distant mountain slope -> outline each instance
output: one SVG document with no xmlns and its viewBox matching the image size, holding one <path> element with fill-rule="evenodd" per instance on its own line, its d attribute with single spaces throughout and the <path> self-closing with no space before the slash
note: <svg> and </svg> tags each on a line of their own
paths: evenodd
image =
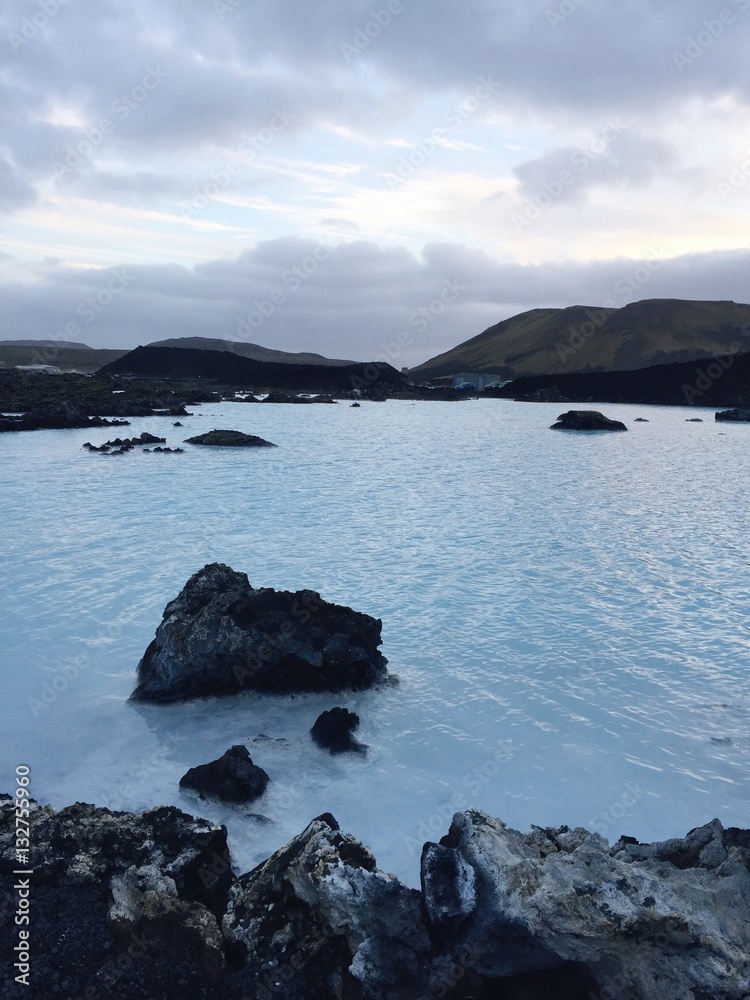
<svg viewBox="0 0 750 1000">
<path fill-rule="evenodd" d="M 101 369 L 99 375 L 110 375 L 211 380 L 229 385 L 246 386 L 260 391 L 271 389 L 342 393 L 357 388 L 365 390 L 403 387 L 406 382 L 403 376 L 388 364 L 380 363 L 340 365 L 295 365 L 287 363 L 257 361 L 225 352 L 168 347 L 141 346 Z"/>
<path fill-rule="evenodd" d="M 268 348 L 255 344 L 200 337 L 188 337 L 184 338 L 173 338 L 151 343 L 146 346 L 219 351 L 229 352 L 258 361 L 292 364 L 349 365 L 355 362 L 344 360 L 330 359 L 316 353 L 303 352 L 299 353 L 287 352 Z"/>
<path fill-rule="evenodd" d="M 16 340 L 0 340 L 0 347 L 8 346 L 31 347 L 43 348 L 48 346 L 63 349 L 92 350 L 89 345 L 77 342 L 67 341 L 24 339 L 18 339 Z"/>
<path fill-rule="evenodd" d="M 0 342 L 0 360 L 13 368 L 18 365 L 51 365 L 66 371 L 75 371 L 83 373 L 90 373 L 126 354 L 127 350 L 117 349 L 93 349 L 84 345 L 77 347 L 67 344 L 62 350 L 57 342 L 35 341 L 32 346 L 20 346 Z"/>
<path fill-rule="evenodd" d="M 617 309 L 577 306 L 560 309 L 535 309 L 510 318 L 410 371 L 412 377 L 431 378 L 463 372 L 494 373 L 509 378 L 521 376 L 592 371 L 633 370 L 667 362 L 683 362 L 712 357 L 741 349 L 750 350 L 750 306 L 727 301 L 694 301 L 675 299 L 651 299 L 632 303 Z"/>
</svg>

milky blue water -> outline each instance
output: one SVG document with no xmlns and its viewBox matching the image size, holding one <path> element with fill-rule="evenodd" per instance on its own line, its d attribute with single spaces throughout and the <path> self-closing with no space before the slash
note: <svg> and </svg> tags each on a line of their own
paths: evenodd
<svg viewBox="0 0 750 1000">
<path fill-rule="evenodd" d="M 601 405 L 606 414 L 626 421 L 629 433 L 580 435 L 547 430 L 563 406 L 478 399 L 453 404 L 392 401 L 360 407 L 223 404 L 196 408 L 181 430 L 164 418 L 135 419 L 126 433 L 165 432 L 172 447 L 196 432 L 224 426 L 262 435 L 280 447 L 247 451 L 191 448 L 183 455 L 131 454 L 113 459 L 81 450 L 84 440 L 103 441 L 117 431 L 50 431 L 0 436 L 0 495 L 3 541 L 0 592 L 0 789 L 11 790 L 15 765 L 30 764 L 34 796 L 59 808 L 78 800 L 118 809 L 141 809 L 167 802 L 227 823 L 237 867 L 249 869 L 326 810 L 373 848 L 381 866 L 416 884 L 421 843 L 445 834 L 453 811 L 475 805 L 523 830 L 535 824 L 585 825 L 614 840 L 623 832 L 644 840 L 679 835 L 717 815 L 726 825 L 750 826 L 750 697 L 748 693 L 750 582 L 747 487 L 750 480 L 750 425 L 717 425 L 711 411 L 699 411 L 705 423 L 687 423 L 697 410 Z M 254 586 L 316 589 L 326 598 L 382 618 L 385 654 L 400 686 L 353 695 L 286 698 L 250 695 L 164 707 L 129 704 L 137 664 L 170 601 L 196 569 L 214 560 L 246 572 Z M 185 798 L 177 787 L 187 768 L 214 759 L 235 743 L 245 743 L 273 782 L 250 816 Z M 307 732 L 319 713 L 338 703 L 359 713 L 369 756 L 332 758 L 312 745 Z"/>
</svg>

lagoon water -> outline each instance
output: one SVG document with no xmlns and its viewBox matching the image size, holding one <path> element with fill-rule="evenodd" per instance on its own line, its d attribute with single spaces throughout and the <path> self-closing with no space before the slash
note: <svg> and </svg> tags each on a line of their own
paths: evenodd
<svg viewBox="0 0 750 1000">
<path fill-rule="evenodd" d="M 594 405 L 629 425 L 628 434 L 574 434 L 547 430 L 563 406 L 479 399 L 452 404 L 398 401 L 328 406 L 220 404 L 195 408 L 180 430 L 167 418 L 134 419 L 130 428 L 0 435 L 0 501 L 3 521 L 0 593 L 0 685 L 4 714 L 0 735 L 0 790 L 12 791 L 15 765 L 30 765 L 32 795 L 59 808 L 77 800 L 121 810 L 172 804 L 227 824 L 237 869 L 252 868 L 324 810 L 373 848 L 380 866 L 417 885 L 421 843 L 445 834 L 452 812 L 473 805 L 523 830 L 532 825 L 584 825 L 614 840 L 623 832 L 645 840 L 677 836 L 717 815 L 725 825 L 750 826 L 750 574 L 747 487 L 750 477 L 750 425 L 716 424 L 711 410 Z M 248 695 L 165 707 L 128 704 L 139 659 L 153 635 L 164 607 L 196 569 L 217 560 L 247 573 L 253 586 L 318 590 L 324 598 L 383 618 L 383 651 L 400 686 L 366 693 L 288 698 Z M 250 816 L 185 798 L 177 783 L 188 767 L 214 759 L 235 743 L 245 743 L 273 782 Z M 139 454 L 108 458 L 82 450 L 81 444 L 146 430 L 168 436 L 168 445 L 215 426 L 239 429 L 271 439 L 279 448 L 242 451 L 190 448 L 183 455 Z M 368 758 L 330 757 L 312 745 L 307 732 L 319 713 L 338 703 L 360 714 Z"/>
</svg>

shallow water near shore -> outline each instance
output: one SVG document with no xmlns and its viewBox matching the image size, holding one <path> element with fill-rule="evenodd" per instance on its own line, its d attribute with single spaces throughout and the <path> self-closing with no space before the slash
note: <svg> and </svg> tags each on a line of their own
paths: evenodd
<svg viewBox="0 0 750 1000">
<path fill-rule="evenodd" d="M 178 429 L 169 418 L 132 419 L 132 427 L 0 435 L 0 499 L 3 516 L 3 572 L 0 584 L 0 684 L 5 710 L 0 742 L 0 790 L 12 791 L 15 765 L 30 764 L 32 795 L 59 808 L 77 800 L 124 810 L 169 803 L 227 824 L 236 868 L 252 868 L 324 810 L 372 848 L 381 867 L 417 885 L 421 844 L 446 833 L 452 812 L 473 805 L 523 830 L 532 825 L 583 825 L 613 840 L 624 832 L 645 841 L 679 835 L 717 815 L 725 825 L 750 827 L 750 698 L 748 688 L 750 581 L 747 484 L 750 479 L 750 424 L 716 424 L 712 410 L 590 404 L 629 426 L 627 434 L 574 434 L 547 430 L 564 406 L 480 399 L 447 404 L 398 401 L 328 406 L 225 404 L 197 407 Z M 166 606 L 196 569 L 215 560 L 247 573 L 253 586 L 305 589 L 383 619 L 383 650 L 400 685 L 365 693 L 284 698 L 252 695 L 167 706 L 129 704 L 137 664 Z M 245 743 L 273 782 L 248 816 L 184 797 L 176 785 L 187 768 L 217 757 L 234 743 Z M 80 445 L 147 430 L 167 437 L 169 447 L 213 427 L 234 428 L 270 439 L 278 449 L 189 449 L 182 455 L 133 453 L 115 458 L 87 453 Z M 307 732 L 321 711 L 338 703 L 360 714 L 368 757 L 331 757 L 312 745 Z"/>
</svg>

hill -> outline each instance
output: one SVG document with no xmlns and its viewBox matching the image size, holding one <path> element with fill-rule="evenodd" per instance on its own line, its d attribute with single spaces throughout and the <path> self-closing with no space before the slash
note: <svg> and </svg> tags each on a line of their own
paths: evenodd
<svg viewBox="0 0 750 1000">
<path fill-rule="evenodd" d="M 19 365 L 52 365 L 66 371 L 90 373 L 126 354 L 126 350 L 93 349 L 85 345 L 76 346 L 70 343 L 64 345 L 54 341 L 29 341 L 26 345 L 0 342 L 0 361 L 12 367 Z"/>
<path fill-rule="evenodd" d="M 366 392 L 373 390 L 385 392 L 404 387 L 407 383 L 403 376 L 388 364 L 382 363 L 337 365 L 300 365 L 285 363 L 256 361 L 226 352 L 168 347 L 141 346 L 101 369 L 99 375 L 181 379 L 198 379 L 215 381 L 228 385 L 243 386 L 259 391 L 280 389 L 297 391 L 345 393 L 357 387 Z"/>
<path fill-rule="evenodd" d="M 743 348 L 750 351 L 750 306 L 729 301 L 695 301 L 675 299 L 651 299 L 632 303 L 620 308 L 600 308 L 576 305 L 562 309 L 535 309 L 504 320 L 465 342 L 411 370 L 409 376 L 429 379 L 461 372 L 494 373 L 502 377 L 598 371 L 628 371 L 671 362 L 686 362 L 709 358 Z"/>
<path fill-rule="evenodd" d="M 184 338 L 173 338 L 151 343 L 146 346 L 218 351 L 229 352 L 252 360 L 290 364 L 336 365 L 338 366 L 355 364 L 351 361 L 327 358 L 319 354 L 306 352 L 298 353 L 288 352 L 267 348 L 256 344 L 199 337 L 188 337 Z"/>
<path fill-rule="evenodd" d="M 47 347 L 63 349 L 92 350 L 89 345 L 82 343 L 70 341 L 42 340 L 26 339 L 20 339 L 16 340 L 0 340 L 0 347 L 8 346 L 35 347 L 41 349 Z"/>
</svg>

